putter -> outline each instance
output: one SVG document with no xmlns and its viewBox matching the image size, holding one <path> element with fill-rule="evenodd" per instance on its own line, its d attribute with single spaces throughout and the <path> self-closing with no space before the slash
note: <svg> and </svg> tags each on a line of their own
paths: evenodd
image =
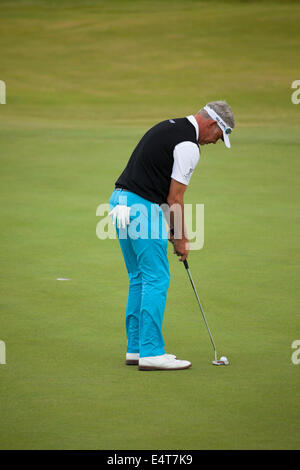
<svg viewBox="0 0 300 470">
<path fill-rule="evenodd" d="M 212 362 L 213 365 L 218 365 L 216 366 L 224 365 L 228 365 L 229 363 L 227 359 L 228 358 L 222 357 L 219 361 L 217 358 L 217 353 L 216 346 L 209 328 L 205 314 L 202 308 L 196 288 L 193 281 L 189 267 L 188 261 L 184 259 L 184 264 L 193 289 L 200 309 L 201 313 L 207 329 L 210 339 L 212 345 L 214 350 L 214 359 Z"/>
</svg>

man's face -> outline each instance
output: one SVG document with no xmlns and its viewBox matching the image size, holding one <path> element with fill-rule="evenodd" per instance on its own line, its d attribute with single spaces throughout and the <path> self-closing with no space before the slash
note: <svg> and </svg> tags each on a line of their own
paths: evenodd
<svg viewBox="0 0 300 470">
<path fill-rule="evenodd" d="M 201 136 L 199 136 L 199 143 L 200 145 L 204 145 L 212 143 L 215 145 L 218 140 L 223 138 L 223 133 L 219 126 L 218 125 L 214 120 L 211 119 L 209 120 L 204 121 L 201 131 Z"/>
</svg>

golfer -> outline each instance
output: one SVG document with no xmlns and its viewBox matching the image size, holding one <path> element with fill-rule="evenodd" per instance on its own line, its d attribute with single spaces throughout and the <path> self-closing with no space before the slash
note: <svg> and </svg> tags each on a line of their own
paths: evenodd
<svg viewBox="0 0 300 470">
<path fill-rule="evenodd" d="M 229 135 L 235 126 L 232 110 L 225 101 L 215 101 L 209 103 L 196 114 L 181 118 L 165 120 L 151 128 L 141 139 L 134 150 L 124 170 L 115 183 L 115 188 L 110 199 L 110 213 L 116 226 L 117 233 L 129 278 L 129 289 L 126 310 L 126 324 L 127 342 L 126 365 L 138 365 L 140 370 L 175 370 L 186 369 L 191 366 L 191 362 L 178 359 L 174 354 L 166 354 L 162 330 L 163 319 L 170 278 L 167 250 L 168 238 L 173 244 L 175 254 L 183 261 L 187 258 L 189 251 L 189 242 L 184 223 L 184 194 L 200 156 L 199 146 L 215 143 L 222 138 L 226 147 L 230 147 Z M 164 223 L 165 215 L 169 224 L 169 234 Z M 169 210 L 166 217 L 166 206 Z"/>
</svg>

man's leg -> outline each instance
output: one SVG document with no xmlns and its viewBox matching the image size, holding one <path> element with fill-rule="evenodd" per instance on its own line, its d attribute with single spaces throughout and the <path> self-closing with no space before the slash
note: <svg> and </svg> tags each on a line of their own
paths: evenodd
<svg viewBox="0 0 300 470">
<path fill-rule="evenodd" d="M 132 248 L 131 243 L 129 238 L 126 240 L 119 238 L 119 240 L 129 278 L 129 286 L 126 310 L 126 322 L 127 344 L 127 353 L 139 353 L 140 344 L 139 346 L 140 313 L 142 294 L 142 277 L 137 264 L 136 256 Z"/>
<path fill-rule="evenodd" d="M 167 237 L 162 210 L 156 206 L 156 211 L 154 217 L 150 218 L 150 211 L 151 203 L 148 203 L 148 219 L 144 221 L 148 224 L 149 234 L 154 233 L 157 238 L 151 238 L 151 236 L 146 239 L 139 238 L 132 241 L 132 247 L 135 252 L 141 274 L 142 284 L 142 293 L 140 313 L 140 357 L 159 356 L 165 354 L 165 346 L 162 333 L 162 326 L 165 307 L 170 278 L 168 258 L 167 255 Z"/>
<path fill-rule="evenodd" d="M 132 336 L 132 351 L 139 351 L 140 355 L 139 364 L 139 370 L 167 370 L 186 369 L 192 365 L 189 361 L 176 360 L 176 356 L 165 354 L 162 326 L 168 288 L 170 278 L 167 254 L 167 236 L 163 213 L 159 206 L 148 201 L 128 191 L 128 204 L 133 210 L 135 205 L 139 205 L 140 214 L 135 221 L 135 209 L 130 216 L 130 225 L 125 229 L 127 236 L 124 240 L 121 234 L 121 229 L 118 234 L 127 269 L 130 275 L 130 284 L 126 315 L 126 327 L 128 324 L 128 344 Z M 144 234 L 148 229 L 148 235 L 155 235 L 146 237 L 138 237 L 136 229 L 141 226 L 140 233 Z M 137 349 L 137 327 L 139 323 L 139 346 Z M 137 297 L 139 299 L 140 307 L 138 315 Z M 154 214 L 152 218 L 152 208 Z"/>
<path fill-rule="evenodd" d="M 126 322 L 127 344 L 127 353 L 139 353 L 139 339 L 140 317 L 140 311 L 142 292 L 142 280 L 141 273 L 138 267 L 136 255 L 132 247 L 132 244 L 128 234 L 127 228 L 123 229 L 119 229 L 116 227 L 117 234 L 122 252 L 129 278 L 129 286 L 126 310 Z M 110 207 L 111 209 L 119 204 L 120 196 L 123 197 L 120 192 L 114 191 L 110 201 Z"/>
<path fill-rule="evenodd" d="M 140 336 L 140 357 L 158 356 L 165 354 L 165 346 L 162 331 L 162 327 L 167 295 L 167 290 L 169 286 L 170 277 L 167 257 L 166 253 L 167 249 L 161 241 L 157 241 L 151 244 L 151 249 L 144 252 L 141 258 L 140 266 L 142 271 L 143 292 L 141 305 Z"/>
</svg>

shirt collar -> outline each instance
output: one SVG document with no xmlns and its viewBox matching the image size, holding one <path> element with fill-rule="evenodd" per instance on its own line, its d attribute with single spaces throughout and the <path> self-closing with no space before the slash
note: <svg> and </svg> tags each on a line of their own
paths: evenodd
<svg viewBox="0 0 300 470">
<path fill-rule="evenodd" d="M 188 116 L 185 117 L 192 123 L 195 128 L 196 132 L 197 143 L 198 142 L 199 134 L 199 129 L 197 121 L 193 115 L 190 115 Z"/>
</svg>

